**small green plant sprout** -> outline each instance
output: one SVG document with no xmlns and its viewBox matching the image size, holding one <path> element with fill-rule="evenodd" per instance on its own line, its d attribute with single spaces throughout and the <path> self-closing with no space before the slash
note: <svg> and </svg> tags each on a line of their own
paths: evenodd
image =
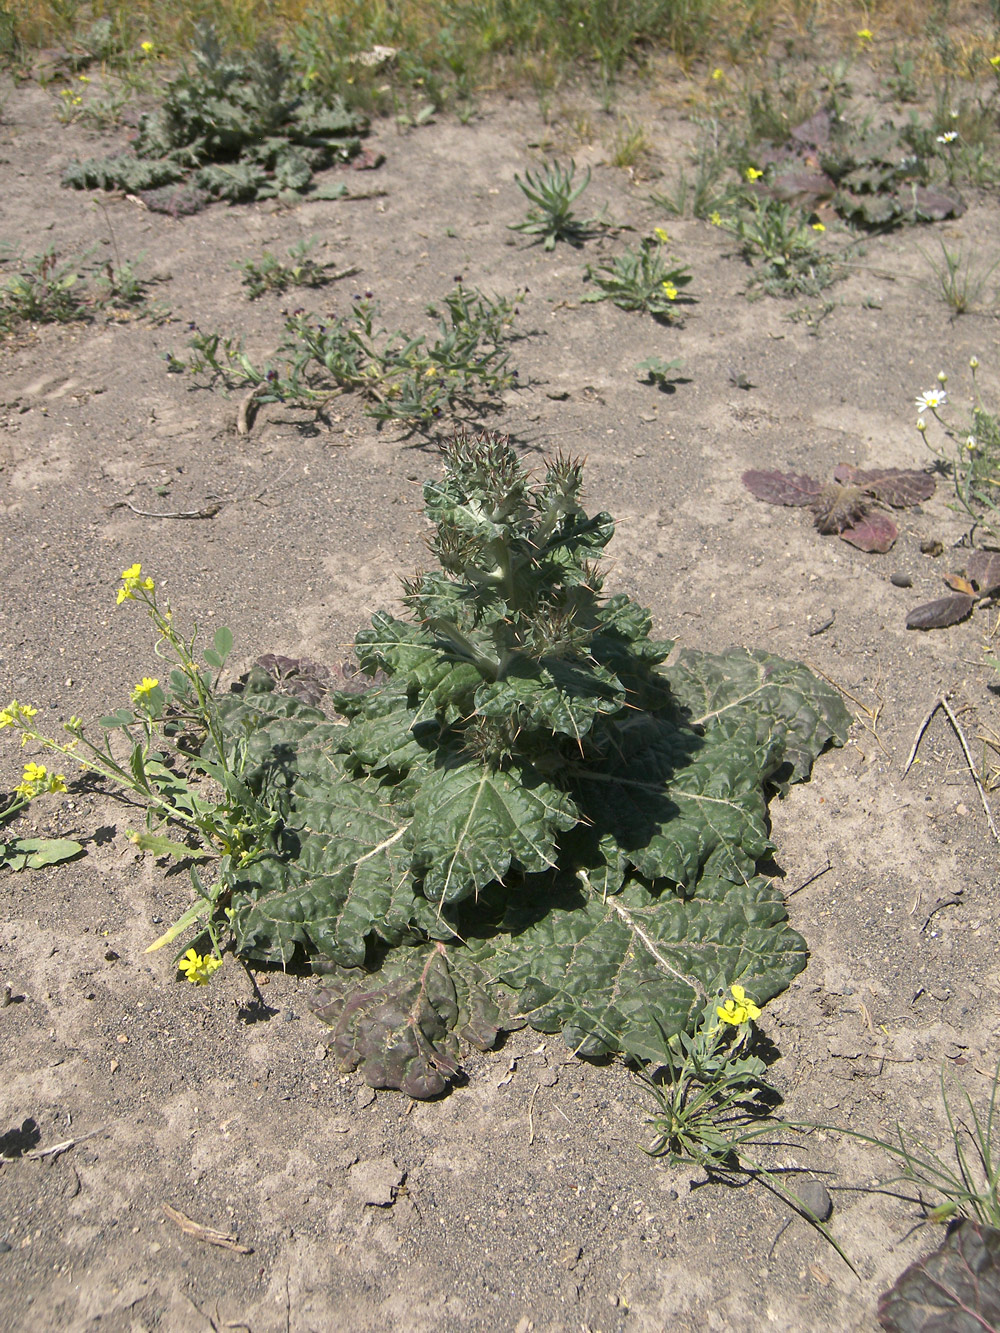
<svg viewBox="0 0 1000 1333">
<path fill-rule="evenodd" d="M 534 175 L 526 170 L 524 180 L 515 174 L 515 182 L 533 205 L 524 221 L 510 225 L 510 229 L 541 239 L 546 250 L 552 250 L 560 239 L 578 248 L 592 234 L 594 219 L 582 221 L 573 215 L 572 207 L 587 187 L 591 178 L 591 171 L 589 167 L 581 184 L 575 185 L 576 163 L 571 161 L 568 170 L 555 161 Z"/>
<path fill-rule="evenodd" d="M 7 866 L 10 870 L 35 869 L 73 859 L 83 851 L 82 844 L 68 839 L 18 838 L 7 840 L 0 837 L 0 866 Z M 67 790 L 66 779 L 62 773 L 50 773 L 46 766 L 30 760 L 24 766 L 21 778 L 8 798 L 8 802 L 0 811 L 0 830 L 17 816 L 36 797 L 45 793 L 61 793 Z M 0 729 L 29 722 L 38 712 L 34 708 L 14 700 L 6 708 L 0 709 Z M 0 796 L 0 806 L 4 798 Z"/>
<path fill-rule="evenodd" d="M 979 304 L 989 280 L 1000 265 L 1000 260 L 978 259 L 974 250 L 949 250 L 943 240 L 939 240 L 941 251 L 940 260 L 925 251 L 921 251 L 936 280 L 938 290 L 945 303 L 958 315 L 969 312 Z"/>
<path fill-rule="evenodd" d="M 650 202 L 677 217 L 689 216 L 705 219 L 730 203 L 740 188 L 723 182 L 730 170 L 730 148 L 724 140 L 720 123 L 714 119 L 702 125 L 689 155 L 694 175 L 689 177 L 685 167 L 681 168 L 671 191 L 650 194 Z"/>
<path fill-rule="evenodd" d="M 86 262 L 86 256 L 61 262 L 53 246 L 32 258 L 18 260 L 19 272 L 8 278 L 0 290 L 0 327 L 11 327 L 17 323 L 62 323 L 84 318 L 88 312 L 80 284 L 80 266 Z"/>
<path fill-rule="evenodd" d="M 654 356 L 647 359 L 637 365 L 636 369 L 644 378 L 644 383 L 654 386 L 664 393 L 675 393 L 677 383 L 680 377 L 677 373 L 683 366 L 683 359 L 675 359 L 668 362 L 659 357 Z"/>
<path fill-rule="evenodd" d="M 692 300 L 680 293 L 692 282 L 689 270 L 672 262 L 665 257 L 665 243 L 669 239 L 665 230 L 658 228 L 653 238 L 643 240 L 638 247 L 628 249 L 609 264 L 586 267 L 585 276 L 599 289 L 582 297 L 585 302 L 610 301 L 619 308 L 628 311 L 645 311 L 660 323 L 674 323 L 679 317 L 679 306 Z"/>
<path fill-rule="evenodd" d="M 291 262 L 286 264 L 268 251 L 264 251 L 259 261 L 249 260 L 237 265 L 242 274 L 242 285 L 246 288 L 249 299 L 254 300 L 269 291 L 285 292 L 289 287 L 319 288 L 334 280 L 332 272 L 333 265 L 317 263 L 312 254 L 319 241 L 314 237 L 299 241 L 288 250 L 288 256 Z M 357 271 L 354 267 L 336 276 L 345 277 Z"/>
</svg>

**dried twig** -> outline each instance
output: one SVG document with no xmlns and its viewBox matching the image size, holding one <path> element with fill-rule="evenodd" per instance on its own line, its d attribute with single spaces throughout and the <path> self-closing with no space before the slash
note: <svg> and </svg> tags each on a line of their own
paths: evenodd
<svg viewBox="0 0 1000 1333">
<path fill-rule="evenodd" d="M 937 699 L 921 724 L 904 769 L 904 777 L 914 761 L 921 740 L 930 722 L 939 707 L 944 711 L 961 745 L 970 774 L 976 787 L 991 831 L 996 841 L 1000 844 L 1000 834 L 991 811 L 983 784 L 976 770 L 974 762 L 968 743 L 955 714 L 948 701 L 947 694 L 942 694 Z"/>
<path fill-rule="evenodd" d="M 529 1137 L 528 1144 L 530 1146 L 534 1143 L 533 1108 L 536 1096 L 541 1086 L 540 1081 L 536 1086 L 531 1095 L 528 1111 Z"/>
<path fill-rule="evenodd" d="M 23 1154 L 26 1158 L 40 1159 L 57 1156 L 71 1149 L 81 1142 L 106 1132 L 105 1126 L 57 1143 L 45 1148 L 29 1151 Z"/>
<path fill-rule="evenodd" d="M 198 1223 L 181 1212 L 167 1204 L 163 1204 L 163 1213 L 186 1234 L 197 1240 L 246 1255 L 253 1253 L 253 1248 L 240 1244 L 235 1237 Z"/>
<path fill-rule="evenodd" d="M 946 695 L 942 695 L 940 700 L 941 704 L 951 723 L 960 742 L 972 777 L 978 792 L 992 833 L 996 841 L 1000 844 L 1000 836 L 991 811 L 981 779 L 976 771 L 973 759 L 967 742 L 963 732 L 948 702 Z"/>
<path fill-rule="evenodd" d="M 903 770 L 903 777 L 907 774 L 915 759 L 922 737 L 935 713 L 941 705 L 941 698 L 939 697 L 928 712 L 919 727 L 910 752 Z"/>
<path fill-rule="evenodd" d="M 147 511 L 134 506 L 128 501 L 119 501 L 112 504 L 111 509 L 125 507 L 138 516 L 171 519 L 201 519 L 213 517 L 218 513 L 225 501 L 221 499 L 195 510 L 189 511 Z"/>
</svg>

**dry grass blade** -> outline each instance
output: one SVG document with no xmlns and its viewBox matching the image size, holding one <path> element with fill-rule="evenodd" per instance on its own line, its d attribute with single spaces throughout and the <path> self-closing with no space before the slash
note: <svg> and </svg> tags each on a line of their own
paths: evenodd
<svg viewBox="0 0 1000 1333">
<path fill-rule="evenodd" d="M 253 1253 L 253 1248 L 239 1243 L 235 1237 L 198 1223 L 170 1205 L 164 1203 L 163 1211 L 167 1218 L 173 1222 L 186 1234 L 197 1240 L 246 1255 Z"/>
</svg>

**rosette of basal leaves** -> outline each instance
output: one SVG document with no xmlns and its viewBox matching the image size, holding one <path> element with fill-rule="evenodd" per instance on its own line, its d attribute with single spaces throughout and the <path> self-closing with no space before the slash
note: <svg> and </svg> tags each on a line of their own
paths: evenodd
<svg viewBox="0 0 1000 1333">
<path fill-rule="evenodd" d="M 286 963 L 297 954 L 320 960 L 334 974 L 320 1014 L 334 1025 L 336 1052 L 370 1082 L 425 1096 L 442 1090 L 457 1069 L 457 1036 L 486 1046 L 497 1029 L 527 1022 L 588 1054 L 619 1052 L 650 1060 L 667 1035 L 690 1028 L 721 978 L 744 985 L 760 1004 L 783 988 L 804 964 L 805 944 L 787 925 L 781 893 L 755 869 L 769 849 L 767 792 L 806 775 L 819 749 L 845 736 L 847 716 L 835 692 L 796 664 L 743 650 L 718 657 L 686 651 L 665 667 L 671 644 L 652 639 L 649 614 L 624 596 L 604 596 L 597 562 L 614 531 L 608 514 L 589 516 L 582 507 L 580 463 L 559 457 L 533 482 L 503 437 L 461 438 L 445 451 L 445 477 L 424 486 L 437 567 L 405 584 L 406 619 L 379 613 L 355 643 L 361 669 L 381 682 L 360 693 L 332 695 L 338 719 L 275 691 L 274 677 L 257 670 L 222 707 L 225 729 L 246 756 L 245 782 L 281 815 L 272 843 L 249 865 L 224 870 L 237 949 L 249 958 Z"/>
</svg>

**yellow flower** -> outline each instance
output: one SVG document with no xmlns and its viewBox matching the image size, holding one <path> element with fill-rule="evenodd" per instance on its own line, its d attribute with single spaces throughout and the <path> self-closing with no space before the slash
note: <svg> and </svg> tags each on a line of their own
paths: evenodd
<svg viewBox="0 0 1000 1333">
<path fill-rule="evenodd" d="M 866 27 L 856 31 L 856 36 L 860 44 L 864 46 L 865 45 L 870 44 L 873 38 L 873 34 L 871 30 Z"/>
<path fill-rule="evenodd" d="M 81 73 L 78 77 L 78 81 L 86 84 L 92 82 L 91 78 Z"/>
<path fill-rule="evenodd" d="M 714 211 L 710 214 L 708 219 L 711 225 L 716 226 L 722 226 L 722 216 L 716 211 Z"/>
<path fill-rule="evenodd" d="M 672 301 L 676 299 L 678 294 L 678 290 L 670 280 L 665 280 L 662 284 L 662 288 L 668 300 Z"/>
<path fill-rule="evenodd" d="M 995 69 L 1000 68 L 1000 53 L 990 58 L 989 62 L 991 66 Z"/>
<path fill-rule="evenodd" d="M 821 222 L 817 222 L 812 225 L 812 230 L 819 232 L 824 232 L 826 229 L 825 225 Z"/>
<path fill-rule="evenodd" d="M 0 729 L 18 723 L 23 723 L 36 715 L 38 710 L 28 705 L 22 705 L 16 700 L 12 700 L 8 706 L 0 711 Z"/>
<path fill-rule="evenodd" d="M 144 677 L 140 683 L 136 685 L 132 692 L 131 697 L 135 703 L 147 696 L 158 686 L 159 682 L 157 678 L 152 678 Z"/>
<path fill-rule="evenodd" d="M 154 588 L 154 581 L 147 576 L 144 580 L 141 575 L 141 565 L 137 563 L 122 572 L 123 587 L 118 590 L 116 605 L 121 605 L 125 600 L 134 598 L 136 591 L 152 592 Z"/>
<path fill-rule="evenodd" d="M 140 44 L 140 49 L 143 54 L 147 56 L 151 55 L 155 49 L 153 43 L 147 40 Z"/>
<path fill-rule="evenodd" d="M 747 997 L 744 988 L 737 984 L 730 986 L 732 998 L 727 1000 L 723 1006 L 717 1006 L 716 1011 L 722 1022 L 738 1026 L 750 1021 L 754 1021 L 760 1017 L 761 1009 L 751 1000 Z"/>
<path fill-rule="evenodd" d="M 750 166 L 746 170 L 745 174 L 748 181 L 753 182 L 762 177 L 764 173 L 760 170 Z"/>
<path fill-rule="evenodd" d="M 17 794 L 31 799 L 42 791 L 53 792 L 63 792 L 67 791 L 65 775 L 59 774 L 49 775 L 46 766 L 33 762 L 26 763 L 24 768 L 21 781 L 14 790 Z"/>
<path fill-rule="evenodd" d="M 669 242 L 669 236 L 666 230 L 661 227 L 656 227 L 654 230 L 654 235 L 660 243 L 665 244 Z"/>
<path fill-rule="evenodd" d="M 724 71 L 720 68 L 716 68 L 712 71 L 711 78 L 715 81 L 721 81 L 724 77 Z"/>
<path fill-rule="evenodd" d="M 202 956 L 192 948 L 177 962 L 178 969 L 184 973 L 187 981 L 196 985 L 206 985 L 216 969 L 222 966 L 222 960 L 211 955 Z"/>
</svg>

